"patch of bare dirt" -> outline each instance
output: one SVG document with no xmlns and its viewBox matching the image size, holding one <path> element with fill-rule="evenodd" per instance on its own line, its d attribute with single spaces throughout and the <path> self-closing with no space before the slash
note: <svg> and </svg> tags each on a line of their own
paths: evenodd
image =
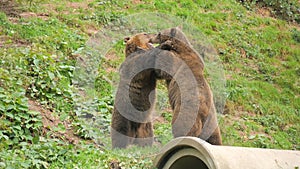
<svg viewBox="0 0 300 169">
<path fill-rule="evenodd" d="M 266 8 L 262 7 L 264 8 L 259 8 L 257 9 L 257 13 L 264 17 L 271 17 L 272 16 L 270 10 Z"/>
<path fill-rule="evenodd" d="M 21 46 L 25 47 L 30 45 L 30 43 L 28 41 L 24 40 L 17 39 L 13 39 L 10 37 L 5 35 L 1 35 L 0 38 L 0 47 L 7 47 L 5 48 L 10 47 L 10 48 L 15 47 L 23 47 Z"/>
<path fill-rule="evenodd" d="M 224 107 L 223 114 L 232 114 L 234 112 L 235 106 L 233 102 L 228 100 L 227 100 Z"/>
<path fill-rule="evenodd" d="M 247 58 L 247 56 L 246 51 L 242 48 L 241 47 L 240 52 L 242 58 Z"/>
<path fill-rule="evenodd" d="M 105 56 L 106 61 L 105 62 L 103 65 L 103 66 L 105 69 L 107 73 L 116 72 L 118 72 L 117 68 L 111 65 L 110 63 L 118 61 L 120 58 L 119 59 L 120 55 L 119 57 L 114 51 L 109 51 Z"/>
<path fill-rule="evenodd" d="M 135 4 L 140 4 L 144 2 L 141 0 L 132 0 L 132 3 Z"/>
<path fill-rule="evenodd" d="M 52 3 L 47 4 L 49 3 L 41 5 L 46 9 L 47 9 L 48 12 L 55 12 L 56 14 L 56 5 Z"/>
<path fill-rule="evenodd" d="M 83 31 L 89 35 L 89 36 L 93 36 L 94 35 L 99 31 L 97 27 L 96 29 L 96 26 L 92 25 L 85 25 L 85 27 Z"/>
<path fill-rule="evenodd" d="M 31 110 L 36 111 L 41 113 L 43 125 L 43 133 L 47 134 L 45 133 L 51 132 L 52 135 L 51 136 L 55 138 L 59 138 L 70 143 L 76 144 L 82 139 L 75 135 L 74 136 L 74 132 L 71 126 L 71 122 L 67 120 L 63 121 L 62 121 L 57 117 L 53 116 L 52 112 L 51 111 L 44 108 L 37 102 L 32 100 L 29 100 L 28 105 L 29 103 L 29 110 Z M 57 128 L 59 124 L 62 124 L 65 128 L 66 129 L 65 132 L 61 132 L 61 131 L 56 132 L 52 129 Z"/>
<path fill-rule="evenodd" d="M 108 61 L 115 61 L 119 59 L 119 56 L 113 51 L 109 51 L 105 56 Z"/>
<path fill-rule="evenodd" d="M 18 24 L 20 18 L 29 18 L 36 17 L 40 18 L 44 20 L 47 20 L 49 16 L 49 14 L 43 13 L 23 12 L 25 11 L 20 10 L 19 5 L 13 0 L 0 0 L 0 11 L 4 12 L 8 17 L 9 21 L 10 21 L 13 23 Z"/>
<path fill-rule="evenodd" d="M 44 20 L 47 20 L 49 18 L 49 14 L 45 13 L 41 13 L 27 12 L 23 12 L 18 15 L 22 18 L 40 18 Z"/>
<path fill-rule="evenodd" d="M 17 7 L 17 3 L 16 5 L 15 1 L 11 0 L 0 0 L 0 11 L 4 12 L 6 15 L 11 16 L 18 16 L 18 15 L 20 11 Z"/>
<path fill-rule="evenodd" d="M 56 14 L 60 13 L 65 14 L 70 14 L 71 11 L 73 15 L 75 13 L 77 13 L 75 12 L 79 9 L 87 10 L 91 10 L 90 6 L 89 8 L 89 3 L 93 2 L 91 1 L 93 0 L 85 0 L 87 1 L 79 2 L 67 2 L 65 5 L 66 8 L 62 11 L 58 11 L 57 8 L 59 7 L 55 4 L 50 3 L 48 4 L 43 4 L 43 5 L 47 10 L 48 11 L 51 13 L 51 12 Z"/>
<path fill-rule="evenodd" d="M 86 1 L 82 2 L 69 2 L 67 3 L 67 7 L 76 9 L 80 9 L 80 8 L 84 9 L 88 9 L 89 8 L 88 3 L 89 5 L 89 0 L 88 2 Z"/>
<path fill-rule="evenodd" d="M 0 11 L 4 12 L 8 17 L 9 21 L 10 21 L 13 23 L 18 23 L 20 15 L 22 12 L 18 7 L 14 0 L 0 0 Z M 29 42 L 25 40 L 15 39 L 5 35 L 0 35 L 0 47 L 14 47 L 29 46 L 30 44 Z M 0 30 L 1 32 L 1 28 Z"/>
</svg>

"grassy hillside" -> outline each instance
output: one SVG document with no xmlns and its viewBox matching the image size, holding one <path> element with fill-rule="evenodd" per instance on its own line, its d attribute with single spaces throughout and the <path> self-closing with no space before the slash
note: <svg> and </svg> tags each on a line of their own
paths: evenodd
<svg viewBox="0 0 300 169">
<path fill-rule="evenodd" d="M 196 26 L 207 38 L 217 51 L 224 67 L 226 79 L 226 105 L 223 113 L 218 116 L 225 145 L 283 149 L 300 150 L 300 48 L 299 1 L 291 1 L 292 7 L 287 4 L 271 4 L 278 1 L 246 1 L 242 3 L 232 0 L 214 2 L 201 0 L 196 1 L 188 0 L 183 1 L 133 0 L 97 1 L 89 0 L 57 1 L 59 0 L 21 1 L 0 1 L 0 168 L 110 168 L 111 164 L 120 163 L 121 168 L 150 168 L 152 159 L 159 146 L 153 149 L 133 147 L 124 151 L 110 149 L 109 129 L 114 97 L 114 87 L 118 77 L 117 69 L 124 58 L 124 44 L 119 40 L 108 54 L 98 58 L 97 72 L 93 78 L 88 62 L 84 62 L 85 57 L 90 55 L 87 43 L 98 30 L 105 30 L 104 26 L 125 16 L 136 13 L 158 12 L 179 17 Z M 161 116 L 155 125 L 155 131 L 158 141 L 164 144 L 171 139 L 170 128 L 171 114 L 163 91 L 157 103 L 162 109 Z M 85 72 L 76 71 L 80 62 L 92 76 L 84 76 L 84 81 L 76 79 Z M 94 84 L 95 88 L 86 91 L 82 84 Z"/>
</svg>

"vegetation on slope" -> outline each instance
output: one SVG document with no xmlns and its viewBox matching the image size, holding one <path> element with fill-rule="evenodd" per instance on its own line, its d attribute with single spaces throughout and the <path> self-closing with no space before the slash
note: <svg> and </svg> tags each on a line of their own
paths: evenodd
<svg viewBox="0 0 300 169">
<path fill-rule="evenodd" d="M 96 91 L 92 100 L 82 100 L 80 88 L 75 87 L 81 83 L 74 81 L 76 65 L 85 51 L 88 39 L 105 25 L 121 17 L 138 12 L 153 12 L 165 13 L 180 17 L 197 26 L 209 39 L 218 52 L 224 66 L 227 82 L 227 100 L 224 114 L 219 114 L 219 120 L 225 145 L 300 150 L 300 48 L 299 3 L 295 0 L 288 3 L 277 1 L 275 5 L 268 1 L 246 1 L 241 3 L 231 0 L 227 0 L 220 2 L 187 0 L 183 1 L 133 0 L 100 1 L 86 0 L 61 1 L 55 0 L 33 1 L 1 1 L 0 7 L 0 168 L 108 168 L 117 162 L 123 168 L 150 168 L 153 150 L 132 147 L 128 150 L 112 150 L 102 145 L 109 145 L 109 129 L 114 93 L 109 77 L 118 77 L 116 69 L 124 58 L 124 44 L 119 43 L 114 47 L 115 55 L 111 54 L 109 59 L 102 59 L 95 83 Z M 165 100 L 160 100 L 160 106 L 166 108 L 160 121 L 155 124 L 155 131 L 159 141 L 165 143 L 171 139 L 170 126 L 171 115 Z M 88 114 L 93 110 L 97 114 Z M 86 117 L 85 121 L 78 117 Z"/>
</svg>

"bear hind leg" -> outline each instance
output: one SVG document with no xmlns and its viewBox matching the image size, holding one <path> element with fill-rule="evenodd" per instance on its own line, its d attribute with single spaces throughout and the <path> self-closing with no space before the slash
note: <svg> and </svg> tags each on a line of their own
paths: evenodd
<svg viewBox="0 0 300 169">
<path fill-rule="evenodd" d="M 222 141 L 219 127 L 217 127 L 210 137 L 206 140 L 208 142 L 213 145 L 222 145 Z"/>
<path fill-rule="evenodd" d="M 136 144 L 143 147 L 146 146 L 151 146 L 153 143 L 154 138 L 153 135 L 154 137 L 153 131 L 153 127 L 151 122 L 147 122 L 149 123 L 141 123 L 136 132 L 136 137 L 134 143 L 135 144 Z"/>
<path fill-rule="evenodd" d="M 115 130 L 115 129 L 112 128 L 111 130 L 111 134 L 112 146 L 114 148 L 125 148 L 130 144 L 132 143 L 132 137 Z"/>
</svg>

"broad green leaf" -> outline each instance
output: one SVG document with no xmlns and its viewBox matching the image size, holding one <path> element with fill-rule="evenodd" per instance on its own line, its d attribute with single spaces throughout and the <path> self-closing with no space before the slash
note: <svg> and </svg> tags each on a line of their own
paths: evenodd
<svg viewBox="0 0 300 169">
<path fill-rule="evenodd" d="M 251 135 L 247 138 L 250 140 L 252 140 L 256 138 L 256 135 Z"/>
<path fill-rule="evenodd" d="M 17 109 L 25 112 L 28 111 L 28 107 L 25 107 L 20 105 L 20 106 L 17 107 Z"/>
<path fill-rule="evenodd" d="M 14 129 L 21 130 L 21 127 L 19 126 L 13 126 Z"/>
<path fill-rule="evenodd" d="M 0 162 L 0 168 L 6 168 L 6 164 L 4 162 Z"/>
<path fill-rule="evenodd" d="M 22 142 L 18 144 L 21 146 L 25 146 L 29 144 L 26 142 Z"/>
<path fill-rule="evenodd" d="M 13 100 L 11 98 L 7 97 L 1 101 L 4 101 L 2 102 L 8 103 L 8 104 L 13 102 Z M 10 97 L 11 97 L 11 96 L 10 95 Z"/>
<path fill-rule="evenodd" d="M 16 106 L 12 104 L 11 104 L 7 106 L 7 110 L 15 110 L 16 108 Z"/>
<path fill-rule="evenodd" d="M 18 116 L 22 118 L 28 120 L 26 119 L 30 119 L 30 116 L 26 113 L 18 113 Z"/>
<path fill-rule="evenodd" d="M 53 80 L 55 77 L 54 73 L 50 72 L 51 71 L 48 71 L 48 75 L 51 80 Z"/>
<path fill-rule="evenodd" d="M 4 112 L 5 110 L 5 105 L 4 107 L 3 103 L 0 102 L 0 111 Z"/>
<path fill-rule="evenodd" d="M 39 60 L 35 58 L 33 62 L 34 62 L 34 65 L 38 67 L 39 65 Z"/>
<path fill-rule="evenodd" d="M 43 123 L 41 122 L 37 122 L 35 123 L 34 124 L 34 128 L 39 128 L 43 126 Z"/>
<path fill-rule="evenodd" d="M 37 118 L 32 118 L 31 116 L 30 121 L 36 122 L 41 120 Z"/>
<path fill-rule="evenodd" d="M 36 137 L 33 137 L 32 141 L 34 144 L 38 144 L 39 142 L 39 136 L 34 136 Z"/>
<path fill-rule="evenodd" d="M 101 108 L 100 111 L 102 113 L 107 113 L 108 111 L 108 109 L 106 108 Z"/>
<path fill-rule="evenodd" d="M 29 168 L 31 165 L 29 161 L 25 162 L 27 161 L 23 161 L 20 163 L 23 168 Z"/>
<path fill-rule="evenodd" d="M 5 115 L 11 118 L 14 118 L 14 114 L 11 112 L 6 112 Z"/>
<path fill-rule="evenodd" d="M 32 127 L 34 125 L 32 124 L 26 124 L 26 128 L 28 128 L 28 129 Z"/>
<path fill-rule="evenodd" d="M 0 131 L 0 139 L 3 138 L 6 140 L 8 140 L 10 138 L 4 134 Z"/>
<path fill-rule="evenodd" d="M 42 89 L 44 89 L 47 85 L 48 84 L 42 83 L 41 86 Z"/>
<path fill-rule="evenodd" d="M 25 135 L 25 139 L 28 140 L 32 140 L 34 138 L 30 135 Z"/>
<path fill-rule="evenodd" d="M 18 116 L 14 116 L 14 119 L 19 122 L 21 122 L 21 118 Z"/>
<path fill-rule="evenodd" d="M 27 114 L 34 115 L 35 116 L 40 114 L 41 113 L 37 111 L 33 111 L 31 110 L 27 112 L 29 113 Z"/>
</svg>

